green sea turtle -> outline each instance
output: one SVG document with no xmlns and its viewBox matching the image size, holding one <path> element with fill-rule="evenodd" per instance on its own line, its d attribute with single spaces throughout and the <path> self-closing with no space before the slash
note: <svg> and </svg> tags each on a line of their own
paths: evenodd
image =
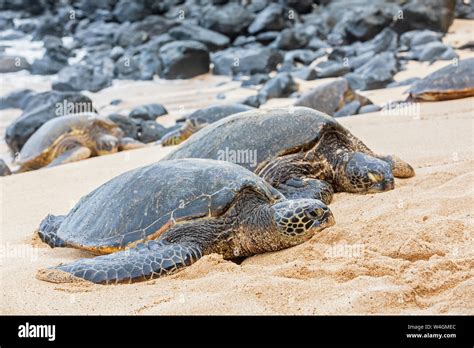
<svg viewBox="0 0 474 348">
<path fill-rule="evenodd" d="M 163 161 L 126 172 L 112 179 L 82 198 L 66 216 L 49 215 L 41 222 L 38 232 L 41 239 L 52 247 L 74 247 L 97 253 L 110 254 L 81 260 L 53 268 L 96 283 L 126 282 L 157 277 L 173 272 L 194 262 L 205 254 L 218 253 L 229 259 L 248 256 L 269 251 L 275 251 L 302 243 L 324 228 L 334 224 L 333 215 L 327 206 L 318 200 L 306 199 L 289 200 L 258 176 L 242 167 L 228 162 L 198 159 L 186 159 L 173 161 Z M 54 282 L 54 272 L 42 272 L 40 279 Z"/>
<path fill-rule="evenodd" d="M 312 109 L 304 107 L 292 107 L 263 110 L 254 110 L 227 117 L 199 131 L 168 155 L 164 159 L 203 158 L 225 160 L 239 164 L 259 175 L 289 198 L 317 198 L 328 204 L 331 200 L 333 190 L 337 192 L 370 193 L 386 191 L 394 188 L 394 176 L 404 178 L 414 176 L 414 171 L 411 166 L 394 156 L 382 156 L 376 154 L 332 117 Z"/>
<path fill-rule="evenodd" d="M 194 112 L 187 116 L 185 121 L 182 127 L 167 134 L 165 134 L 161 140 L 161 144 L 164 146 L 177 145 L 185 140 L 200 129 L 225 117 L 238 113 L 254 109 L 252 107 L 242 104 L 227 104 L 215 105 L 194 111 Z"/>
<path fill-rule="evenodd" d="M 116 152 L 120 149 L 130 149 L 145 146 L 131 138 L 122 138 L 123 133 L 119 127 L 111 121 L 94 113 L 81 113 L 53 118 L 41 126 L 27 141 L 23 147 L 16 161 L 20 166 L 18 172 L 21 172 L 38 169 L 45 166 L 49 167 L 65 163 L 82 160 L 92 156 L 102 155 Z"/>
<path fill-rule="evenodd" d="M 435 101 L 456 99 L 474 96 L 474 58 L 469 58 L 458 62 L 457 64 L 450 64 L 434 72 L 416 83 L 408 90 L 409 95 L 409 100 L 420 101 Z"/>
</svg>

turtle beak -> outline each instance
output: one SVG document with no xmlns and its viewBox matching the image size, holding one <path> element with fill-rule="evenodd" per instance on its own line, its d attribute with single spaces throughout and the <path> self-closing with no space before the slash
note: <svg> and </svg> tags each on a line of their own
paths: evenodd
<svg viewBox="0 0 474 348">
<path fill-rule="evenodd" d="M 330 209 L 325 209 L 323 216 L 318 220 L 316 220 L 311 227 L 317 229 L 318 232 L 321 231 L 326 228 L 334 225 L 335 223 L 335 219 Z"/>
</svg>

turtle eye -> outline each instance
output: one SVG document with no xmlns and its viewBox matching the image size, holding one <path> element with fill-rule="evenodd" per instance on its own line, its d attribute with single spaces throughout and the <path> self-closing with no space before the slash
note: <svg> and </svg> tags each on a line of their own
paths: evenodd
<svg viewBox="0 0 474 348">
<path fill-rule="evenodd" d="M 368 175 L 369 180 L 374 183 L 377 183 L 383 180 L 383 175 L 379 174 L 380 173 L 375 173 L 369 172 Z"/>
<path fill-rule="evenodd" d="M 305 214 L 308 218 L 313 219 L 318 219 L 322 217 L 324 213 L 324 210 L 320 208 L 315 208 L 317 209 L 311 209 L 305 210 Z"/>
</svg>

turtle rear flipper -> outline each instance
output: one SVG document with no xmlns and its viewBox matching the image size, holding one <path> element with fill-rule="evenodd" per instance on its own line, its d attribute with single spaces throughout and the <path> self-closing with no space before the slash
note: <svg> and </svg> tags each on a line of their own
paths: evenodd
<svg viewBox="0 0 474 348">
<path fill-rule="evenodd" d="M 56 247 L 65 247 L 65 243 L 62 239 L 57 236 L 57 232 L 61 224 L 66 216 L 64 215 L 55 216 L 55 215 L 48 214 L 43 220 L 40 224 L 38 230 L 38 234 L 41 240 L 53 248 Z"/>
<path fill-rule="evenodd" d="M 201 249 L 197 244 L 189 243 L 168 243 L 163 241 L 157 242 L 152 240 L 145 243 L 141 243 L 133 248 L 103 256 L 87 259 L 81 259 L 75 262 L 51 268 L 69 273 L 76 277 L 81 278 L 96 283 L 114 283 L 131 282 L 155 278 L 169 274 L 190 265 L 202 257 L 202 253 Z"/>
<path fill-rule="evenodd" d="M 62 164 L 74 162 L 89 158 L 91 155 L 91 151 L 89 148 L 81 146 L 77 146 L 70 149 L 66 151 L 54 159 L 47 167 L 53 167 Z"/>
</svg>

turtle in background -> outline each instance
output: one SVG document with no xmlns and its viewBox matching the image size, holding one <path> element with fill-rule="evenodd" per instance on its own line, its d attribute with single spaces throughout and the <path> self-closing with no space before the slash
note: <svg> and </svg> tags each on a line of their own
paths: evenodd
<svg viewBox="0 0 474 348">
<path fill-rule="evenodd" d="M 306 199 L 289 200 L 258 176 L 242 167 L 228 162 L 198 159 L 163 161 L 126 172 L 112 179 L 82 198 L 66 216 L 48 215 L 41 223 L 38 230 L 39 237 L 51 247 L 73 247 L 104 255 L 80 260 L 51 268 L 97 283 L 110 283 L 129 282 L 159 277 L 176 271 L 193 263 L 206 254 L 218 253 L 229 259 L 284 249 L 304 242 L 325 228 L 334 224 L 334 218 L 328 207 L 318 200 Z M 43 271 L 37 275 L 39 279 L 55 282 L 58 273 Z"/>
<path fill-rule="evenodd" d="M 144 146 L 145 145 L 131 138 L 122 138 L 123 132 L 115 123 L 95 113 L 81 113 L 53 118 L 41 126 L 27 141 L 16 159 L 16 163 L 20 166 L 18 172 L 23 172 L 38 169 L 44 167 L 50 167 L 66 163 L 77 161 L 91 157 L 113 153 L 119 150 L 126 150 Z"/>
<path fill-rule="evenodd" d="M 186 117 L 185 121 L 181 128 L 164 135 L 160 142 L 164 146 L 178 145 L 200 129 L 225 117 L 238 113 L 255 109 L 251 107 L 243 104 L 225 104 L 215 105 L 201 109 L 195 111 Z"/>
<path fill-rule="evenodd" d="M 474 58 L 469 58 L 458 62 L 457 64 L 450 64 L 434 72 L 417 82 L 408 90 L 409 96 L 408 100 L 417 101 L 436 101 L 457 99 L 474 96 Z"/>
<path fill-rule="evenodd" d="M 237 163 L 252 171 L 264 179 L 289 198 L 309 198 L 320 199 L 326 204 L 330 203 L 334 192 L 373 193 L 394 189 L 394 177 L 405 178 L 412 177 L 415 173 L 411 166 L 397 157 L 376 154 L 332 117 L 307 107 L 292 107 L 288 108 L 258 109 L 230 116 L 215 123 L 196 133 L 163 159 L 202 158 L 225 160 Z"/>
</svg>

